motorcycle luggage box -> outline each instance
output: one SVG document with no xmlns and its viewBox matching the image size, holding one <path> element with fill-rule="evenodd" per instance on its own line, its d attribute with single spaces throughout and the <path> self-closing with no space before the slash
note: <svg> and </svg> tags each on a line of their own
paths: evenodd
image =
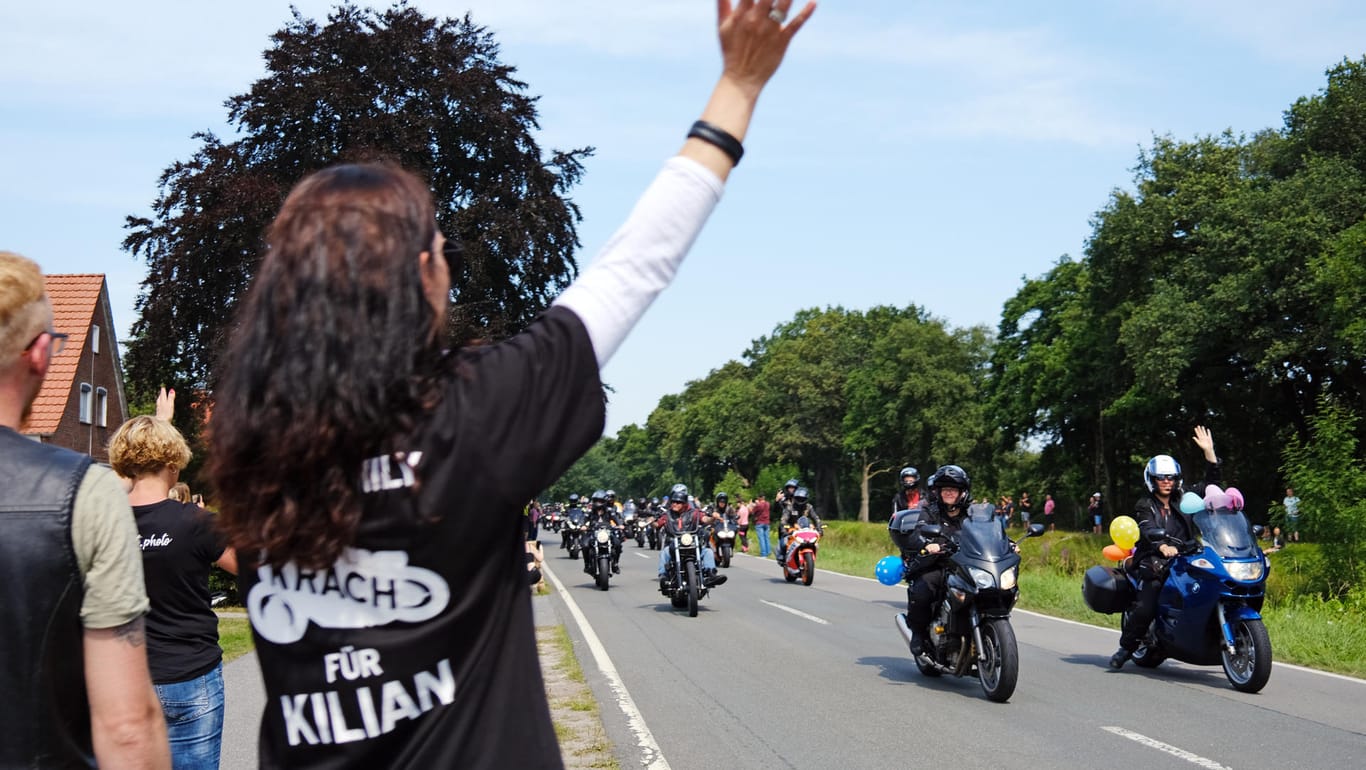
<svg viewBox="0 0 1366 770">
<path fill-rule="evenodd" d="M 1120 569 L 1096 565 L 1086 571 L 1083 584 L 1083 596 L 1086 603 L 1093 611 L 1106 614 L 1112 614 L 1122 612 L 1130 606 L 1134 600 L 1134 593 L 1131 585 Z"/>
<path fill-rule="evenodd" d="M 909 549 L 909 538 L 920 518 L 922 511 L 918 509 L 898 511 L 893 515 L 889 523 L 889 533 L 894 543 L 904 551 Z"/>
</svg>

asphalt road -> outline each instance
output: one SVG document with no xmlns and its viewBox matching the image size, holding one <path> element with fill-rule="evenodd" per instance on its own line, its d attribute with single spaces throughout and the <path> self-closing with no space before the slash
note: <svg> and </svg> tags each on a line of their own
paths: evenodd
<svg viewBox="0 0 1366 770">
<path fill-rule="evenodd" d="M 1012 619 L 1022 653 L 1019 685 L 1009 704 L 989 703 L 975 679 L 921 677 L 892 621 L 904 607 L 904 588 L 819 570 L 812 587 L 785 583 L 774 562 L 739 555 L 727 572 L 729 581 L 703 600 L 696 619 L 672 608 L 654 581 L 657 553 L 627 545 L 620 574 L 603 593 L 547 536 L 546 558 L 613 664 L 614 675 L 599 669 L 585 633 L 559 593 L 537 601 L 537 623 L 566 623 L 623 768 L 643 766 L 642 746 L 653 741 L 664 757 L 654 768 L 903 768 L 909 766 L 1091 768 L 1138 764 L 1148 770 L 1159 768 L 1366 768 L 1366 682 L 1277 664 L 1267 688 L 1255 696 L 1238 693 L 1228 685 L 1220 669 L 1165 663 L 1154 671 L 1106 668 L 1118 633 L 1019 611 Z M 222 768 L 255 768 L 255 734 L 263 696 L 253 655 L 226 665 L 227 710 Z"/>
<path fill-rule="evenodd" d="M 1366 682 L 1277 665 L 1266 689 L 1252 696 L 1231 689 L 1220 669 L 1165 663 L 1156 670 L 1109 671 L 1107 661 L 1117 644 L 1117 632 L 1021 612 L 1012 618 L 1022 653 L 1019 686 L 1009 704 L 987 702 L 976 679 L 920 676 L 892 620 L 904 607 L 905 588 L 819 570 L 812 587 L 785 583 L 775 562 L 739 556 L 727 571 L 730 581 L 711 592 L 695 619 L 673 608 L 656 588 L 656 553 L 627 544 L 622 571 L 607 593 L 596 590 L 580 567 L 552 545 L 546 557 L 599 638 L 670 767 L 900 768 L 943 763 L 957 768 L 1044 767 L 1091 768 L 1139 763 L 1144 767 L 1319 768 L 1366 767 Z M 637 742 L 614 705 L 618 694 L 585 664 L 623 767 L 641 766 Z M 571 633 L 581 645 L 581 632 L 570 622 Z"/>
</svg>

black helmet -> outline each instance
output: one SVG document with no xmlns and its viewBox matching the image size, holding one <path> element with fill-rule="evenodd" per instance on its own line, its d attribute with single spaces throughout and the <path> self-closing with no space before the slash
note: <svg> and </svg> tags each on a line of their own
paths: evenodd
<svg viewBox="0 0 1366 770">
<path fill-rule="evenodd" d="M 939 490 L 944 487 L 953 487 L 958 489 L 962 492 L 958 505 L 966 509 L 971 501 L 971 486 L 969 476 L 959 465 L 943 465 L 930 478 L 928 484 L 930 499 L 935 502 L 939 502 Z"/>
<path fill-rule="evenodd" d="M 575 506 L 579 505 L 580 501 L 580 496 L 576 493 L 571 493 L 568 497 L 568 501 L 570 506 Z"/>
<path fill-rule="evenodd" d="M 657 506 L 661 503 L 661 499 L 658 497 L 655 497 L 651 498 L 651 504 L 655 506 Z"/>
<path fill-rule="evenodd" d="M 801 507 L 805 506 L 808 500 L 808 490 L 803 487 L 799 487 L 793 492 L 792 500 L 794 507 L 800 510 Z"/>
<path fill-rule="evenodd" d="M 686 485 L 680 483 L 674 485 L 671 489 L 668 498 L 669 503 L 680 502 L 689 502 L 689 493 Z"/>
<path fill-rule="evenodd" d="M 919 478 L 919 474 L 917 469 L 911 466 L 907 466 L 901 470 L 899 475 L 901 482 L 902 489 L 910 489 L 915 487 Z"/>
<path fill-rule="evenodd" d="M 642 508 L 646 507 L 648 503 L 646 497 L 641 497 L 637 500 L 636 504 L 638 508 Z"/>
<path fill-rule="evenodd" d="M 795 479 L 790 479 L 785 483 L 784 487 L 791 487 L 795 488 L 799 486 L 799 480 Z"/>
<path fill-rule="evenodd" d="M 717 503 L 728 502 L 728 497 L 727 493 L 723 492 L 718 492 L 715 497 L 715 502 Z"/>
<path fill-rule="evenodd" d="M 608 489 L 605 493 L 605 497 L 606 501 L 611 502 L 615 502 L 616 498 L 616 494 L 614 490 Z"/>
<path fill-rule="evenodd" d="M 601 507 L 606 504 L 606 493 L 602 490 L 596 490 L 591 497 L 591 503 L 592 507 L 597 508 Z"/>
</svg>

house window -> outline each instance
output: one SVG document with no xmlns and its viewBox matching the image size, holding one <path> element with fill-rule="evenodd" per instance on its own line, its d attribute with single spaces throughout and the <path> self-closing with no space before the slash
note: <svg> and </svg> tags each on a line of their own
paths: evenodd
<svg viewBox="0 0 1366 770">
<path fill-rule="evenodd" d="M 91 349 L 93 354 L 99 354 L 100 350 L 100 327 L 97 325 L 91 325 Z"/>
<path fill-rule="evenodd" d="M 90 424 L 92 421 L 92 403 L 93 387 L 88 383 L 81 383 L 80 388 L 79 411 L 79 422 L 83 424 Z"/>
<path fill-rule="evenodd" d="M 106 388 L 102 387 L 96 388 L 95 413 L 98 427 L 107 427 L 108 397 L 108 392 Z"/>
</svg>

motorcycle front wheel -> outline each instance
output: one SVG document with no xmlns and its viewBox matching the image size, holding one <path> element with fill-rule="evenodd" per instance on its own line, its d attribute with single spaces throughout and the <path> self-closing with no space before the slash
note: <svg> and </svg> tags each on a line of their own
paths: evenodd
<svg viewBox="0 0 1366 770">
<path fill-rule="evenodd" d="M 727 568 L 730 566 L 732 555 L 732 547 L 728 545 L 723 545 L 720 550 L 721 551 L 719 563 L 719 567 Z"/>
<path fill-rule="evenodd" d="M 995 619 L 984 622 L 979 628 L 983 646 L 978 664 L 978 675 L 984 692 L 989 700 L 1000 703 L 1008 701 L 1016 688 L 1018 680 L 1019 660 L 1017 640 L 1008 619 Z"/>
<path fill-rule="evenodd" d="M 699 584 L 696 564 L 690 561 L 686 563 L 686 573 L 687 609 L 689 617 L 696 617 L 698 610 L 698 600 Z"/>
<path fill-rule="evenodd" d="M 611 561 L 609 555 L 601 555 L 597 561 L 597 586 L 604 591 L 608 590 L 609 586 Z"/>
<path fill-rule="evenodd" d="M 1257 693 L 1267 684 L 1272 668 L 1272 650 L 1268 632 L 1260 619 L 1247 619 L 1234 622 L 1232 629 L 1235 650 L 1231 653 L 1225 648 L 1222 653 L 1222 666 L 1228 680 L 1237 691 L 1248 693 Z"/>
<path fill-rule="evenodd" d="M 801 557 L 802 563 L 801 577 L 804 585 L 810 586 L 814 579 L 815 561 L 814 554 L 809 551 L 803 553 Z"/>
</svg>

